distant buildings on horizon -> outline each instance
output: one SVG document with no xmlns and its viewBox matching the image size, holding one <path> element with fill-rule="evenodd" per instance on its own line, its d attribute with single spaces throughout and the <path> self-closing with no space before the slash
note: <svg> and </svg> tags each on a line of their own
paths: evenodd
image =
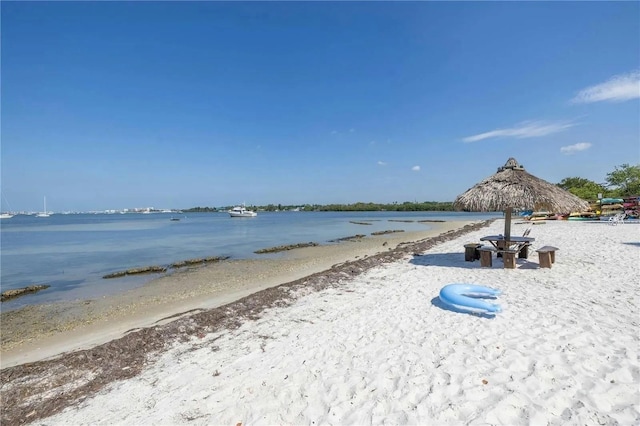
<svg viewBox="0 0 640 426">
<path fill-rule="evenodd" d="M 147 207 L 143 208 L 134 208 L 97 210 L 85 211 L 71 211 L 57 212 L 47 211 L 48 214 L 131 214 L 136 213 L 140 214 L 163 213 L 181 213 L 181 209 L 157 209 L 153 207 Z M 36 211 L 11 211 L 10 213 L 16 215 L 35 215 L 41 212 Z"/>
</svg>

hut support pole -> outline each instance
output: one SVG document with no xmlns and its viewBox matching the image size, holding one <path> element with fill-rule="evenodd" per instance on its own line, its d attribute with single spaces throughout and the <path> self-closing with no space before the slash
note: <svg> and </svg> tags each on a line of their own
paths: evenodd
<svg viewBox="0 0 640 426">
<path fill-rule="evenodd" d="M 511 233 L 511 226 L 512 208 L 510 207 L 506 209 L 505 222 L 505 239 L 506 241 L 510 241 Z"/>
</svg>

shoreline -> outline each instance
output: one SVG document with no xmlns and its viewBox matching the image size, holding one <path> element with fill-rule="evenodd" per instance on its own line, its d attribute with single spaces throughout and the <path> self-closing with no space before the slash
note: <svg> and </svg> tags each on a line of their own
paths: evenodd
<svg viewBox="0 0 640 426">
<path fill-rule="evenodd" d="M 345 241 L 335 244 L 306 247 L 288 251 L 281 259 L 261 259 L 231 260 L 179 270 L 171 274 L 153 279 L 143 286 L 120 294 L 87 300 L 30 306 L 2 313 L 1 368 L 47 359 L 66 352 L 90 348 L 123 336 L 132 330 L 165 324 L 188 314 L 216 308 L 263 290 L 326 271 L 346 262 L 355 261 L 396 249 L 404 244 L 410 244 L 478 222 L 470 221 L 454 221 L 433 224 L 430 230 L 398 233 L 367 237 L 358 241 Z"/>
<path fill-rule="evenodd" d="M 84 328 L 82 332 L 64 332 L 63 344 L 58 343 L 62 333 L 38 340 L 37 344 L 30 343 L 29 348 L 38 351 L 38 356 L 26 353 L 27 345 L 22 345 L 20 350 L 12 351 L 12 359 L 3 350 L 0 376 L 3 405 L 0 418 L 4 424 L 25 424 L 50 416 L 93 396 L 113 382 L 135 377 L 174 344 L 202 338 L 209 333 L 237 330 L 243 323 L 257 319 L 263 311 L 276 307 L 285 307 L 307 294 L 317 293 L 326 288 L 340 287 L 364 272 L 385 263 L 396 262 L 416 252 L 425 250 L 492 224 L 494 219 L 486 221 L 449 222 L 427 231 L 400 235 L 394 234 L 367 240 L 370 244 L 355 246 L 319 246 L 292 251 L 294 265 L 307 265 L 295 275 L 281 270 L 271 276 L 271 280 L 278 281 L 298 275 L 302 277 L 292 281 L 287 281 L 259 291 L 253 286 L 243 298 L 236 294 L 234 301 L 221 302 L 218 298 L 218 307 L 205 309 L 191 305 L 189 310 L 180 310 L 176 304 L 173 310 L 151 317 L 150 310 L 146 310 L 147 316 L 135 328 L 126 328 L 133 325 L 120 320 L 119 326 L 107 332 L 105 328 Z M 213 268 L 204 267 L 181 275 L 190 280 L 199 273 L 204 275 Z M 214 298 L 201 303 L 205 306 L 216 302 Z M 269 275 L 263 274 L 258 279 L 265 280 Z M 407 241 L 410 235 L 415 241 Z M 318 256 L 322 250 L 326 256 Z"/>
<path fill-rule="evenodd" d="M 122 337 L 87 350 L 69 352 L 52 359 L 1 369 L 2 424 L 91 424 L 97 421 L 113 424 L 186 424 L 195 420 L 203 424 L 344 424 L 379 423 L 426 424 L 468 423 L 523 424 L 534 423 L 629 424 L 638 419 L 638 331 L 637 310 L 640 293 L 633 279 L 610 279 L 635 276 L 638 245 L 635 228 L 564 222 L 550 223 L 534 230 L 534 249 L 550 244 L 561 248 L 552 268 L 541 268 L 535 249 L 513 269 L 505 269 L 499 260 L 491 268 L 463 260 L 463 245 L 504 229 L 503 221 L 484 221 L 347 262 L 291 282 L 263 290 L 220 307 L 169 318 L 165 324 L 132 330 Z M 466 313 L 442 305 L 437 293 L 449 283 L 474 283 L 502 290 L 497 302 L 505 309 L 495 317 Z M 590 242 L 597 240 L 603 250 L 593 251 Z"/>
</svg>

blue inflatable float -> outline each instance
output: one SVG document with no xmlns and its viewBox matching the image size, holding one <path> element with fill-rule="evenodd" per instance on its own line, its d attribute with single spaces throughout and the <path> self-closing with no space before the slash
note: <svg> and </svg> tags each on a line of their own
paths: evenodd
<svg viewBox="0 0 640 426">
<path fill-rule="evenodd" d="M 496 297 L 503 293 L 499 290 L 477 285 L 465 284 L 449 284 L 442 288 L 439 294 L 439 299 L 446 305 L 461 310 L 474 313 L 489 313 L 491 314 L 500 313 L 502 310 L 500 305 L 490 303 L 480 298 Z"/>
</svg>

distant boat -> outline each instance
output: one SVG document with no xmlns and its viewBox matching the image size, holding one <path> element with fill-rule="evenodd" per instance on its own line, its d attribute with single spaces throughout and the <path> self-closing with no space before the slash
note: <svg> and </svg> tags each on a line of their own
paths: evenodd
<svg viewBox="0 0 640 426">
<path fill-rule="evenodd" d="M 36 217 L 48 217 L 51 215 L 47 212 L 46 203 L 46 195 L 44 198 L 44 211 L 40 213 L 36 214 Z"/>
<path fill-rule="evenodd" d="M 0 219 L 8 219 L 13 217 L 15 215 L 8 212 L 6 212 L 0 214 Z M 8 204 L 8 202 L 5 197 L 3 193 L 2 196 L 2 197 L 9 208 L 10 211 L 11 209 L 11 208 Z"/>
<path fill-rule="evenodd" d="M 228 212 L 230 215 L 230 217 L 253 217 L 257 216 L 257 213 L 253 211 L 249 210 L 243 205 L 242 206 L 238 206 L 234 207 L 230 210 Z"/>
</svg>

